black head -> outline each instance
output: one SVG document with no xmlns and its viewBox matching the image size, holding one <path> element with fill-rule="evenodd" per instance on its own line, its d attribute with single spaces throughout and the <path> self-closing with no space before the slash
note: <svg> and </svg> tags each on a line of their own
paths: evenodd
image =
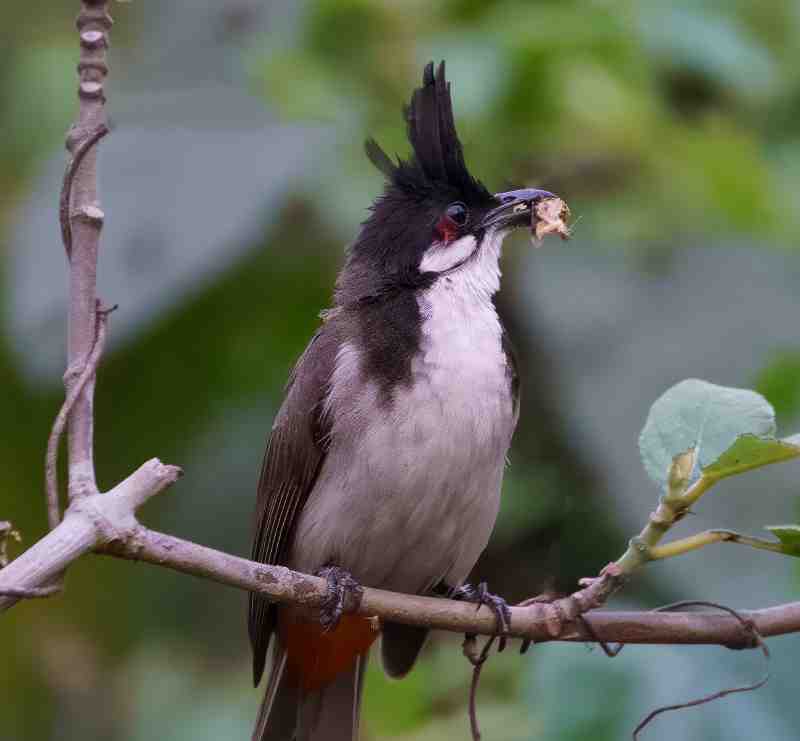
<svg viewBox="0 0 800 741">
<path fill-rule="evenodd" d="M 422 87 L 415 90 L 404 112 L 413 153 L 409 159 L 393 161 L 372 138 L 366 142 L 366 154 L 387 179 L 385 190 L 372 206 L 372 215 L 363 223 L 361 233 L 349 252 L 347 263 L 339 279 L 337 297 L 339 304 L 363 300 L 397 290 L 423 288 L 430 284 L 443 272 L 450 272 L 465 263 L 476 252 L 488 232 L 505 232 L 515 225 L 530 224 L 530 197 L 527 213 L 523 214 L 522 199 L 514 199 L 515 192 L 493 196 L 467 169 L 454 121 L 449 82 L 445 78 L 445 65 L 443 61 L 435 72 L 432 62 L 424 70 Z M 546 192 L 527 190 L 527 195 Z"/>
</svg>

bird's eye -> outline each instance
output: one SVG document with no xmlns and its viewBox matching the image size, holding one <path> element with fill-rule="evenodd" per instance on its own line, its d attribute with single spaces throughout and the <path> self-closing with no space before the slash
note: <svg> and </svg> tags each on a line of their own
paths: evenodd
<svg viewBox="0 0 800 741">
<path fill-rule="evenodd" d="M 446 212 L 446 216 L 454 223 L 458 226 L 463 226 L 466 224 L 468 217 L 468 209 L 462 202 L 454 202 L 447 207 Z"/>
</svg>

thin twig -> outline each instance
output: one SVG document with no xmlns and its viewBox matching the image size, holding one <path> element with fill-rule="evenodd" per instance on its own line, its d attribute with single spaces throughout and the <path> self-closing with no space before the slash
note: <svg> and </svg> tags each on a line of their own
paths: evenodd
<svg viewBox="0 0 800 741">
<path fill-rule="evenodd" d="M 588 612 L 603 606 L 608 599 L 625 584 L 626 578 L 616 563 L 610 563 L 603 568 L 598 577 L 585 578 L 580 580 L 581 589 L 568 596 L 559 598 L 547 593 L 525 600 L 516 607 L 529 609 L 545 623 L 549 639 L 558 639 L 563 633 L 567 624 L 580 625 L 580 618 Z M 524 639 L 519 652 L 525 654 L 533 641 L 532 639 Z"/>
<path fill-rule="evenodd" d="M 577 618 L 579 623 L 585 631 L 589 639 L 598 644 L 607 657 L 614 658 L 621 652 L 625 645 L 624 643 L 619 643 L 614 646 L 598 637 L 592 625 L 589 620 L 587 615 L 582 615 Z"/>
<path fill-rule="evenodd" d="M 57 474 L 57 467 L 59 443 L 67 424 L 69 414 L 86 384 L 95 374 L 105 346 L 108 315 L 115 307 L 108 309 L 101 309 L 98 300 L 96 334 L 95 342 L 86 363 L 74 383 L 68 385 L 69 389 L 65 399 L 52 427 L 47 446 L 45 470 L 48 519 L 50 529 L 56 528 L 60 521 L 60 511 Z"/>
<path fill-rule="evenodd" d="M 650 549 L 650 559 L 657 560 L 677 556 L 717 543 L 727 542 L 749 546 L 753 548 L 778 553 L 785 553 L 785 547 L 779 540 L 768 540 L 739 533 L 734 531 L 722 529 L 712 529 L 695 534 L 682 539 L 674 540 L 659 546 Z"/>
<path fill-rule="evenodd" d="M 656 609 L 660 612 L 671 611 L 685 607 L 698 606 L 711 607 L 728 613 L 738 620 L 746 634 L 752 641 L 752 645 L 760 648 L 767 667 L 764 675 L 759 681 L 746 685 L 726 689 L 686 702 L 660 707 L 649 713 L 637 726 L 633 732 L 633 741 L 638 741 L 640 732 L 656 717 L 663 713 L 697 706 L 717 700 L 732 694 L 755 691 L 767 684 L 770 676 L 769 669 L 770 653 L 766 644 L 752 621 L 746 619 L 733 609 L 723 605 L 704 601 L 682 601 Z"/>
<path fill-rule="evenodd" d="M 468 634 L 464 636 L 463 653 L 473 666 L 473 671 L 470 688 L 469 699 L 469 714 L 471 733 L 473 741 L 481 741 L 481 735 L 477 718 L 476 698 L 481 672 L 497 636 L 492 636 L 486 641 L 482 650 L 479 655 L 475 656 L 476 636 Z"/>
<path fill-rule="evenodd" d="M 109 132 L 108 126 L 103 122 L 93 130 L 78 144 L 72 157 L 65 170 L 59 202 L 59 216 L 63 243 L 68 259 L 71 259 L 72 249 L 72 232 L 70 218 L 70 204 L 73 181 L 83 159 L 95 144 Z"/>
</svg>

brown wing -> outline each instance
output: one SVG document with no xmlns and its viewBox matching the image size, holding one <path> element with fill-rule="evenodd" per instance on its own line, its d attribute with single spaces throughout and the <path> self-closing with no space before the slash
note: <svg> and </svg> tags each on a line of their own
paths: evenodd
<svg viewBox="0 0 800 741">
<path fill-rule="evenodd" d="M 335 335 L 329 323 L 323 326 L 312 339 L 293 371 L 287 386 L 287 395 L 276 417 L 267 446 L 259 480 L 255 518 L 256 527 L 251 556 L 254 561 L 271 564 L 284 564 L 287 558 L 294 524 L 313 486 L 325 456 L 328 430 L 322 415 L 322 407 L 334 365 L 337 346 Z M 255 686 L 259 683 L 265 664 L 267 651 L 276 620 L 276 606 L 262 596 L 250 593 L 248 626 L 253 655 L 253 673 Z"/>
</svg>

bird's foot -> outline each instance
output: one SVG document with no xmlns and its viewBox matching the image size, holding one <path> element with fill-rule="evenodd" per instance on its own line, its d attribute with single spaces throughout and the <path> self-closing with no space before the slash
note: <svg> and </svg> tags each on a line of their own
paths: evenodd
<svg viewBox="0 0 800 741">
<path fill-rule="evenodd" d="M 320 622 L 323 628 L 327 632 L 335 629 L 344 613 L 356 610 L 360 604 L 363 593 L 363 588 L 348 571 L 338 566 L 330 565 L 319 570 L 316 575 L 327 580 L 327 595 L 323 604 L 320 609 Z"/>
<path fill-rule="evenodd" d="M 488 591 L 487 583 L 483 582 L 476 587 L 467 583 L 455 589 L 450 598 L 457 600 L 469 602 L 477 605 L 477 609 L 484 605 L 493 612 L 496 622 L 496 630 L 499 637 L 498 652 L 503 651 L 506 645 L 508 635 L 510 631 L 511 612 L 507 602 L 501 597 Z"/>
</svg>

